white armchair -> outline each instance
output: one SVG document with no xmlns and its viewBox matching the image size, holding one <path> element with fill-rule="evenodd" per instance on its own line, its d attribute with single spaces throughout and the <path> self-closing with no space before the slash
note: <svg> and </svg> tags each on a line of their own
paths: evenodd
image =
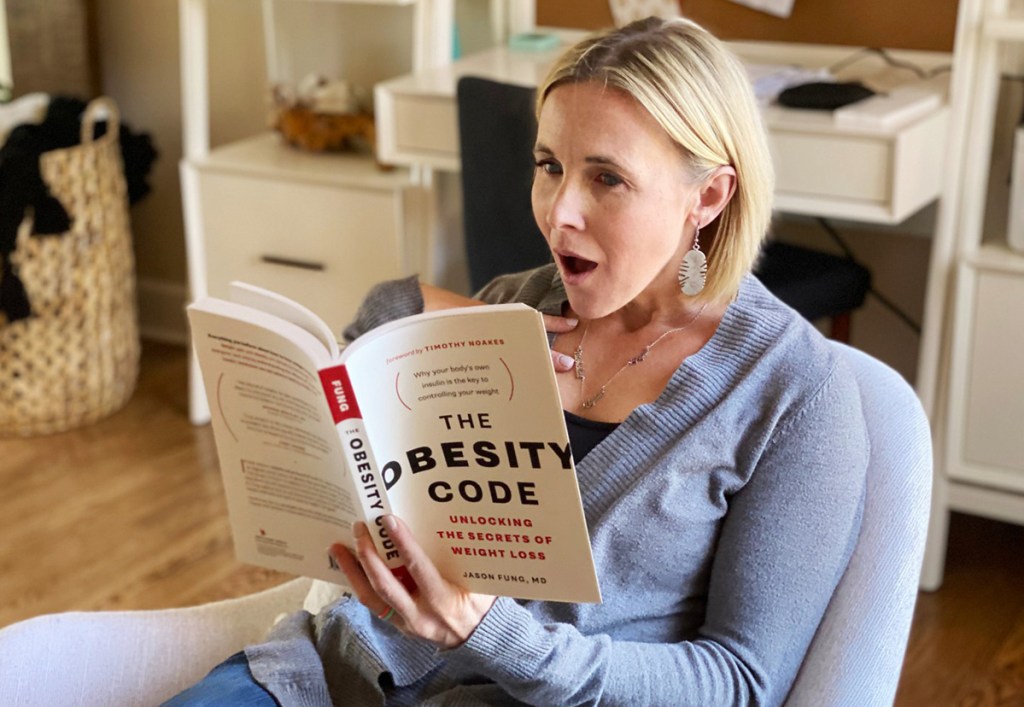
<svg viewBox="0 0 1024 707">
<path fill-rule="evenodd" d="M 0 705 L 125 707 L 157 705 L 200 679 L 214 666 L 247 644 L 260 641 L 279 614 L 301 608 L 311 583 L 309 579 L 298 579 L 249 596 L 191 607 L 144 611 L 72 612 L 46 615 L 22 621 L 0 630 Z"/>
<path fill-rule="evenodd" d="M 862 530 L 853 557 L 833 597 L 785 706 L 790 707 L 872 707 L 892 704 L 901 670 L 918 588 L 929 509 L 932 455 L 928 423 L 913 391 L 897 373 L 867 355 L 835 343 L 849 360 L 860 384 L 872 447 Z M 202 678 L 212 667 L 246 645 L 260 640 L 277 615 L 301 608 L 311 582 L 301 579 L 246 597 L 194 607 L 153 611 L 75 612 L 35 617 L 0 630 L 0 705 L 39 706 L 67 706 L 156 705 Z"/>
</svg>

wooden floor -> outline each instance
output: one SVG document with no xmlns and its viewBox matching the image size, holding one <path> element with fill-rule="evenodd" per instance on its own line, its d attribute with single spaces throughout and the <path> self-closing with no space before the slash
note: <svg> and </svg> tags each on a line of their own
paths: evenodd
<svg viewBox="0 0 1024 707">
<path fill-rule="evenodd" d="M 284 581 L 286 576 L 240 565 L 233 559 L 224 501 L 209 427 L 192 428 L 186 417 L 186 357 L 183 349 L 147 343 L 138 393 L 124 410 L 95 425 L 65 434 L 21 440 L 0 440 L 0 626 L 44 612 L 181 606 L 246 594 Z M 953 514 L 946 580 L 940 592 L 920 595 L 897 702 L 898 707 L 955 706 L 959 707 L 1024 706 L 1024 528 Z"/>
<path fill-rule="evenodd" d="M 181 606 L 244 594 L 282 582 L 286 576 L 241 565 L 233 557 L 223 494 L 210 427 L 192 427 L 187 420 L 186 359 L 184 348 L 147 344 L 144 348 L 142 372 L 136 394 L 123 410 L 96 424 L 69 432 L 45 437 L 0 440 L 0 626 L 36 614 L 74 609 L 119 609 Z"/>
</svg>

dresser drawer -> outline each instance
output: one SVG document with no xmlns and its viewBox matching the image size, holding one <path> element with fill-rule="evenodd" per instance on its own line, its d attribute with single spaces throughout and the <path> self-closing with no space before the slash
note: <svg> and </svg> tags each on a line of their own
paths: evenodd
<svg viewBox="0 0 1024 707">
<path fill-rule="evenodd" d="M 954 338 L 966 354 L 955 358 L 951 388 L 950 444 L 951 450 L 948 472 L 952 478 L 1024 494 L 1024 376 L 1021 372 L 1021 354 L 1024 350 L 1024 331 L 1021 327 L 1019 303 L 1024 301 L 1024 276 L 1020 273 L 1003 272 L 965 265 L 961 267 L 960 276 L 967 291 L 967 305 L 974 311 L 969 325 L 961 325 Z"/>
<path fill-rule="evenodd" d="M 229 281 L 240 280 L 271 289 L 299 301 L 323 318 L 337 334 L 350 320 L 367 290 L 375 283 L 404 275 L 402 189 L 369 189 L 289 181 L 204 169 L 199 172 L 208 290 L 211 295 L 225 297 Z"/>
<path fill-rule="evenodd" d="M 1024 350 L 1024 334 L 1019 307 L 1009 304 L 1024 302 L 1024 277 L 982 270 L 977 279 L 974 329 L 972 339 L 974 343 L 967 382 L 967 423 L 964 430 L 965 438 L 964 456 L 970 462 L 1017 470 L 1020 475 L 1020 489 L 1024 491 L 1024 375 L 1021 368 L 1021 354 Z"/>
</svg>

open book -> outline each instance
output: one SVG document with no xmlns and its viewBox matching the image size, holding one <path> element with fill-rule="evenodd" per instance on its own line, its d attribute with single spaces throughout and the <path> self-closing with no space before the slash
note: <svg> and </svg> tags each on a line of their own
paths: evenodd
<svg viewBox="0 0 1024 707">
<path fill-rule="evenodd" d="M 399 578 L 410 581 L 380 519 L 389 512 L 402 518 L 446 578 L 472 591 L 530 599 L 599 603 L 600 595 L 561 406 L 540 314 L 523 304 L 489 305 L 415 315 L 378 327 L 342 350 L 326 325 L 307 308 L 278 295 L 243 283 L 232 283 L 231 301 L 205 297 L 188 308 L 192 337 L 207 392 L 237 555 L 241 561 L 345 585 L 345 578 L 326 552 L 334 541 L 352 545 L 351 523 L 366 521 L 379 552 Z"/>
</svg>

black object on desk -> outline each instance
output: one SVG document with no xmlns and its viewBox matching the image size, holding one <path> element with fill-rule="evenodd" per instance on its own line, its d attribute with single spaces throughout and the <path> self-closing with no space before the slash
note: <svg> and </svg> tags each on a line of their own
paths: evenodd
<svg viewBox="0 0 1024 707">
<path fill-rule="evenodd" d="M 782 91 L 777 97 L 777 101 L 780 105 L 791 108 L 817 110 L 834 110 L 870 97 L 875 95 L 874 91 L 859 82 L 811 82 L 790 87 Z"/>
</svg>

